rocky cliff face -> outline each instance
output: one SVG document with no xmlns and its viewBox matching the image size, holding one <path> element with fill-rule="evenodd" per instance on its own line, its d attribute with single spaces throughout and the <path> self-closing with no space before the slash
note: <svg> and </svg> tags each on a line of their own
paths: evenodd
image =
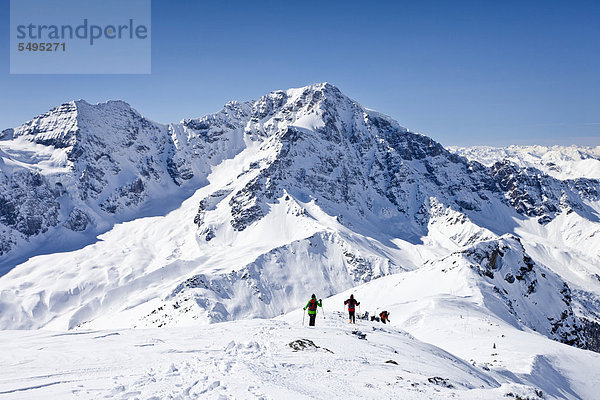
<svg viewBox="0 0 600 400">
<path fill-rule="evenodd" d="M 339 218 L 350 223 L 361 224 L 370 218 L 394 220 L 400 237 L 422 235 L 426 230 L 428 201 L 431 196 L 467 214 L 481 213 L 498 206 L 506 205 L 525 218 L 536 217 L 541 224 L 549 223 L 561 211 L 581 213 L 588 218 L 592 212 L 585 201 L 600 199 L 598 182 L 586 179 L 577 179 L 564 182 L 548 176 L 533 168 L 521 168 L 509 162 L 497 163 L 490 167 L 455 155 L 428 137 L 410 132 L 386 116 L 365 109 L 345 96 L 334 86 L 323 84 L 286 92 L 274 92 L 254 102 L 250 114 L 243 114 L 248 120 L 243 132 L 259 139 L 263 148 L 272 148 L 271 152 L 251 166 L 256 172 L 243 188 L 228 199 L 232 215 L 231 225 L 241 231 L 264 216 L 267 207 L 286 192 L 302 198 L 314 198 L 328 213 L 335 213 L 343 203 L 345 209 Z M 241 126 L 235 123 L 231 129 Z"/>
<path fill-rule="evenodd" d="M 587 340 L 583 332 L 584 322 L 575 316 L 570 288 L 562 278 L 545 267 L 536 264 L 526 252 L 519 239 L 508 234 L 498 239 L 481 242 L 457 253 L 444 260 L 446 265 L 458 266 L 460 258 L 468 263 L 469 267 L 483 278 L 479 283 L 487 308 L 496 310 L 499 303 L 506 311 L 505 319 L 512 322 L 516 325 L 530 328 L 561 342 L 583 348 L 587 348 Z"/>
</svg>

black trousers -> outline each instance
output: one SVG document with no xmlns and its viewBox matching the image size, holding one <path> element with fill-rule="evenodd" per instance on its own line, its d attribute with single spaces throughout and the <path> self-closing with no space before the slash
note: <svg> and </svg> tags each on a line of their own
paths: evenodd
<svg viewBox="0 0 600 400">
<path fill-rule="evenodd" d="M 316 314 L 309 314 L 309 326 L 315 326 Z"/>
<path fill-rule="evenodd" d="M 355 323 L 355 311 L 353 310 L 351 311 L 349 311 L 349 317 L 351 322 Z"/>
</svg>

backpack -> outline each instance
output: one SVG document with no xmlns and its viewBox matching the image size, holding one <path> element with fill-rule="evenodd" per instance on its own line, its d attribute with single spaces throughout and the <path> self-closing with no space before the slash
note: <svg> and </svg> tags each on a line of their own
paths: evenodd
<svg viewBox="0 0 600 400">
<path fill-rule="evenodd" d="M 309 303 L 308 310 L 312 311 L 316 311 L 317 307 L 317 300 L 315 299 L 311 299 Z"/>
<path fill-rule="evenodd" d="M 350 299 L 346 300 L 345 303 L 343 303 L 348 305 L 348 310 L 350 311 L 354 311 L 357 304 L 357 301 L 354 299 Z"/>
</svg>

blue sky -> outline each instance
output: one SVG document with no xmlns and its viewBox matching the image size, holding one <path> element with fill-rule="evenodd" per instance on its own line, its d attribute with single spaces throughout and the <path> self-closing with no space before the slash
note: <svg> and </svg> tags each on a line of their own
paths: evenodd
<svg viewBox="0 0 600 400">
<path fill-rule="evenodd" d="M 70 100 L 82 98 L 90 102 L 123 99 L 151 119 L 161 122 L 173 122 L 217 111 L 226 101 L 254 99 L 270 91 L 328 81 L 364 106 L 388 114 L 410 129 L 428 135 L 446 145 L 570 144 L 600 145 L 600 2 L 570 1 L 428 1 L 358 2 L 348 1 L 256 2 L 221 2 L 152 0 L 152 73 L 148 75 L 9 75 L 9 1 L 2 0 L 0 12 L 5 40 L 0 41 L 0 51 L 5 54 L 0 73 L 0 128 L 13 127 L 54 106 Z"/>
</svg>

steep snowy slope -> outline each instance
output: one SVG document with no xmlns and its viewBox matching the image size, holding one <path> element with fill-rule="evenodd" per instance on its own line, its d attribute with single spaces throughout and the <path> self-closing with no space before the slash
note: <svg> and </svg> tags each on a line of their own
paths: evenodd
<svg viewBox="0 0 600 400">
<path fill-rule="evenodd" d="M 283 259 L 273 261 L 276 264 L 272 281 L 262 282 L 262 288 L 267 290 L 257 302 L 267 308 L 268 314 L 260 314 L 260 308 L 234 305 L 227 314 L 221 302 L 202 302 L 199 297 L 195 307 L 202 307 L 202 313 L 209 312 L 209 322 L 249 315 L 275 315 L 297 305 L 306 287 L 311 282 L 332 294 L 340 284 L 346 288 L 373 275 L 381 275 L 393 268 L 383 246 L 364 238 L 365 257 L 354 256 L 340 233 L 328 232 L 330 224 L 336 226 L 335 218 L 323 214 L 309 203 L 304 210 L 315 209 L 316 218 L 303 210 L 302 206 L 292 201 L 273 205 L 272 214 L 242 232 L 236 232 L 228 222 L 231 217 L 226 207 L 217 237 L 208 242 L 198 234 L 198 227 L 192 221 L 200 199 L 205 197 L 213 189 L 212 183 L 184 202 L 182 206 L 165 217 L 150 217 L 118 225 L 101 237 L 102 241 L 75 252 L 39 256 L 16 268 L 1 279 L 7 284 L 0 293 L 4 327 L 38 327 L 51 323 L 50 327 L 70 328 L 95 318 L 108 319 L 121 318 L 120 326 L 128 326 L 154 309 L 147 309 L 164 298 L 186 296 L 187 289 L 202 278 L 192 274 L 195 271 L 213 277 L 215 288 L 222 292 L 222 284 L 235 285 L 251 297 L 261 293 L 251 289 L 257 278 L 268 279 L 261 269 L 279 256 Z M 246 153 L 216 169 L 211 179 L 216 185 L 238 175 L 245 164 Z M 329 280 L 323 280 L 321 275 L 312 276 L 308 250 L 313 253 L 318 265 L 330 265 L 334 271 Z M 252 300 L 242 296 L 222 293 L 222 296 L 241 302 Z M 35 299 L 35 304 L 25 305 L 13 297 Z M 283 263 L 295 258 L 298 260 L 282 270 Z M 49 271 L 46 265 L 69 265 Z M 264 298 L 272 291 L 278 291 L 277 298 Z M 188 317 L 200 318 L 202 314 L 195 310 Z M 169 307 L 170 313 L 179 314 L 185 311 Z M 19 282 L 30 280 L 35 284 L 22 286 Z M 268 304 L 281 302 L 274 310 Z M 290 291 L 296 278 L 298 287 Z M 119 323 L 111 320 L 108 326 Z M 302 252 L 298 256 L 293 256 L 296 251 Z"/>
<path fill-rule="evenodd" d="M 579 324 L 573 319 L 568 292 L 561 288 L 561 279 L 541 266 L 534 264 L 529 267 L 523 259 L 523 252 L 515 239 L 507 236 L 497 241 L 491 241 L 437 260 L 418 270 L 384 277 L 339 294 L 327 300 L 326 306 L 329 311 L 343 309 L 343 301 L 352 293 L 361 304 L 362 311 L 375 315 L 384 310 L 389 312 L 392 327 L 405 330 L 418 339 L 444 349 L 494 377 L 500 383 L 517 382 L 535 387 L 537 391 L 522 398 L 596 399 L 597 394 L 599 354 L 579 349 L 547 339 L 548 330 L 575 338 L 579 333 L 572 329 Z M 283 318 L 289 321 L 298 321 L 299 312 Z M 480 260 L 483 255 L 486 260 L 484 269 L 472 262 Z M 493 258 L 495 249 L 502 249 L 503 254 Z M 534 292 L 526 289 L 535 281 Z M 516 279 L 506 280 L 508 273 Z M 357 321 L 360 328 L 367 322 Z M 555 296 L 556 289 L 564 294 Z M 377 324 L 382 328 L 390 325 Z M 458 398 L 469 398 L 465 394 Z"/>
<path fill-rule="evenodd" d="M 562 180 L 579 178 L 600 179 L 600 146 L 592 147 L 568 146 L 520 146 L 513 145 L 506 147 L 496 147 L 484 146 L 462 147 L 449 146 L 448 149 L 460 155 L 489 166 L 506 159 L 522 167 L 531 167 L 536 168 L 551 176 Z"/>
<path fill-rule="evenodd" d="M 528 221 L 513 230 L 521 239 L 528 253 L 536 260 L 546 265 L 567 280 L 571 284 L 573 298 L 586 306 L 576 306 L 578 312 L 592 316 L 597 321 L 600 311 L 598 257 L 598 238 L 600 234 L 600 228 L 598 224 L 597 212 L 584 216 L 566 211 L 543 227 Z M 569 146 L 510 146 L 502 148 L 483 146 L 473 147 L 448 147 L 451 151 L 486 165 L 513 163 L 529 170 L 538 170 L 562 180 L 577 180 L 581 183 L 590 183 L 597 186 L 597 181 L 600 177 L 600 148 Z M 598 211 L 597 201 L 588 201 L 587 206 Z"/>
<path fill-rule="evenodd" d="M 204 184 L 211 167 L 241 151 L 241 134 L 224 135 L 218 143 L 199 139 L 204 132 L 197 132 L 183 124 L 162 125 L 149 121 L 123 102 L 115 101 L 93 105 L 81 100 L 59 106 L 13 130 L 7 131 L 0 140 L 0 185 L 2 189 L 0 202 L 0 274 L 7 271 L 20 259 L 39 253 L 59 251 L 70 248 L 73 242 L 91 242 L 95 235 L 111 228 L 114 223 L 146 215 L 163 214 Z M 211 117 L 211 132 L 219 129 L 219 116 L 227 114 L 227 127 L 235 127 L 235 113 L 226 113 L 231 105 L 227 105 L 220 113 Z"/>
</svg>

